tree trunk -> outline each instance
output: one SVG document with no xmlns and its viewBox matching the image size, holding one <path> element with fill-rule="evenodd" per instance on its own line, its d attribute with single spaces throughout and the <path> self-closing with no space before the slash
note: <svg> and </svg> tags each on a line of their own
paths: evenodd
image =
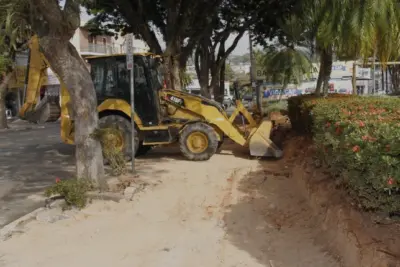
<svg viewBox="0 0 400 267">
<path fill-rule="evenodd" d="M 333 51 L 331 46 L 327 47 L 329 48 L 324 49 L 324 54 L 323 52 L 324 57 L 323 78 L 323 92 L 324 94 L 328 94 L 329 83 L 331 75 L 333 60 Z"/>
<path fill-rule="evenodd" d="M 170 60 L 171 62 L 171 57 L 167 56 L 166 56 L 163 61 L 164 77 L 165 82 L 168 89 L 172 89 L 173 87 L 172 81 L 171 78 L 171 65 Z"/>
<path fill-rule="evenodd" d="M 209 44 L 208 40 L 204 38 L 196 49 L 195 54 L 195 67 L 197 76 L 199 80 L 200 88 L 200 92 L 202 96 L 209 98 L 211 98 L 211 93 L 209 89 L 209 77 L 210 69 L 209 65 L 211 64 L 208 51 L 208 44 Z"/>
<path fill-rule="evenodd" d="M 352 93 L 353 95 L 357 95 L 357 76 L 356 78 L 357 72 L 357 64 L 355 63 L 353 64 L 352 79 Z"/>
<path fill-rule="evenodd" d="M 391 78 L 392 88 L 392 92 L 395 93 L 399 93 L 400 91 L 400 69 L 398 65 L 393 65 L 389 67 L 389 73 Z"/>
<path fill-rule="evenodd" d="M 220 79 L 218 88 L 218 92 L 219 93 L 215 94 L 215 100 L 218 102 L 223 103 L 224 98 L 225 94 L 225 72 L 226 66 L 224 63 L 222 67 L 220 70 Z"/>
<path fill-rule="evenodd" d="M 172 74 L 171 77 L 174 89 L 180 91 L 182 90 L 182 87 L 180 73 L 180 63 L 178 58 L 176 57 L 178 56 L 174 56 L 172 60 L 171 73 Z"/>
<path fill-rule="evenodd" d="M 59 76 L 61 80 L 65 83 L 71 98 L 75 116 L 73 119 L 75 126 L 76 163 L 77 179 L 89 179 L 96 183 L 100 187 L 104 186 L 104 172 L 102 150 L 100 142 L 91 137 L 98 126 L 97 99 L 93 83 L 89 72 L 84 62 L 72 44 L 65 40 L 43 36 L 40 40 L 40 46 L 44 54 L 50 65 Z"/>
<path fill-rule="evenodd" d="M 181 91 L 182 87 L 181 85 L 180 72 L 180 61 L 178 57 L 173 51 L 175 50 L 170 50 L 166 52 L 167 56 L 166 54 L 164 65 L 166 73 L 165 78 L 166 76 L 166 81 L 168 88 Z"/>
<path fill-rule="evenodd" d="M 4 76 L 0 85 L 0 129 L 7 129 L 8 127 L 7 119 L 6 114 L 6 102 L 5 100 L 7 92 L 7 88 L 10 81 L 12 77 L 13 72 L 9 72 L 8 74 L 4 75 Z"/>
<path fill-rule="evenodd" d="M 387 65 L 385 73 L 385 93 L 387 94 L 389 93 L 389 89 L 388 74 L 389 70 L 387 69 L 389 69 Z"/>
<path fill-rule="evenodd" d="M 385 86 L 384 73 L 384 69 L 381 64 L 381 82 L 382 86 L 381 87 L 381 91 L 385 90 Z"/>
<path fill-rule="evenodd" d="M 214 97 L 216 101 L 222 103 L 224 98 L 224 93 L 225 85 L 224 87 L 225 77 L 225 66 L 226 62 L 225 57 L 225 42 L 221 42 L 218 54 L 218 58 L 221 62 L 218 62 L 218 67 L 215 71 L 215 72 L 218 76 L 219 84 L 215 87 L 214 88 Z"/>
<path fill-rule="evenodd" d="M 220 82 L 219 71 L 214 71 L 218 74 L 213 75 L 212 79 L 211 77 L 211 82 L 209 86 L 209 91 L 212 97 L 213 95 L 214 97 L 214 101 L 219 93 Z"/>
<path fill-rule="evenodd" d="M 317 81 L 315 93 L 318 97 L 321 93 L 321 89 L 324 75 L 324 64 L 325 66 L 324 57 L 324 51 L 321 51 L 320 60 L 320 67 Z"/>
</svg>

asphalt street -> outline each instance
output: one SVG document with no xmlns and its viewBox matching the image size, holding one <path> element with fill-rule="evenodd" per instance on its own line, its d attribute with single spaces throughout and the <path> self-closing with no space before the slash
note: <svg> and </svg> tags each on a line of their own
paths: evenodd
<svg viewBox="0 0 400 267">
<path fill-rule="evenodd" d="M 0 228 L 13 220 L 29 212 L 43 204 L 43 193 L 44 189 L 53 183 L 57 177 L 63 179 L 72 177 L 74 173 L 74 146 L 63 144 L 60 138 L 60 127 L 59 123 L 44 124 L 44 127 L 34 127 L 31 129 L 24 129 L 18 130 L 18 127 L 12 130 L 0 131 Z"/>
</svg>

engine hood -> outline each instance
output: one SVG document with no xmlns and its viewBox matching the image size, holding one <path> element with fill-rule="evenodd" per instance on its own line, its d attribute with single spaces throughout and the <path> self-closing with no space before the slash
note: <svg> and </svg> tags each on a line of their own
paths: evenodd
<svg viewBox="0 0 400 267">
<path fill-rule="evenodd" d="M 217 108 L 220 112 L 225 112 L 224 108 L 222 104 L 218 102 L 207 98 L 199 95 L 196 95 L 185 92 L 180 91 L 179 94 L 183 96 L 194 98 L 199 100 L 203 104 L 213 106 Z M 165 90 L 165 92 L 169 92 L 169 91 L 174 94 L 176 94 L 176 91 L 172 90 Z"/>
</svg>

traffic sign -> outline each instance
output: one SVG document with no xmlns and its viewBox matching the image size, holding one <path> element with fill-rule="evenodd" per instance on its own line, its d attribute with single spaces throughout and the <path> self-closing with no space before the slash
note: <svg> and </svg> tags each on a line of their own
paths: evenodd
<svg viewBox="0 0 400 267">
<path fill-rule="evenodd" d="M 133 55 L 134 51 L 133 44 L 133 35 L 131 34 L 127 34 L 126 37 L 126 59 L 127 69 L 132 71 L 134 63 L 133 60 Z"/>
</svg>

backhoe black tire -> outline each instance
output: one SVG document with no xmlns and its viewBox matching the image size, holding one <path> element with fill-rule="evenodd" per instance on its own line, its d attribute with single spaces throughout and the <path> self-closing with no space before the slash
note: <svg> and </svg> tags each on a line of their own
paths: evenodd
<svg viewBox="0 0 400 267">
<path fill-rule="evenodd" d="M 186 159 L 193 161 L 204 161 L 210 159 L 216 152 L 218 148 L 218 139 L 217 134 L 214 129 L 210 126 L 204 123 L 194 123 L 186 126 L 181 133 L 179 141 L 180 150 Z M 192 151 L 188 145 L 188 139 L 194 134 L 199 134 L 207 139 L 207 144 L 204 150 L 197 152 Z"/>
<path fill-rule="evenodd" d="M 99 121 L 99 125 L 100 129 L 109 128 L 115 128 L 119 129 L 122 133 L 123 140 L 124 144 L 123 148 L 123 152 L 125 156 L 126 160 L 131 160 L 131 143 L 132 145 L 131 138 L 131 122 L 127 119 L 121 116 L 117 115 L 106 115 L 108 116 L 101 117 Z M 135 156 L 138 151 L 139 143 L 139 138 L 137 129 L 135 129 Z"/>
</svg>

